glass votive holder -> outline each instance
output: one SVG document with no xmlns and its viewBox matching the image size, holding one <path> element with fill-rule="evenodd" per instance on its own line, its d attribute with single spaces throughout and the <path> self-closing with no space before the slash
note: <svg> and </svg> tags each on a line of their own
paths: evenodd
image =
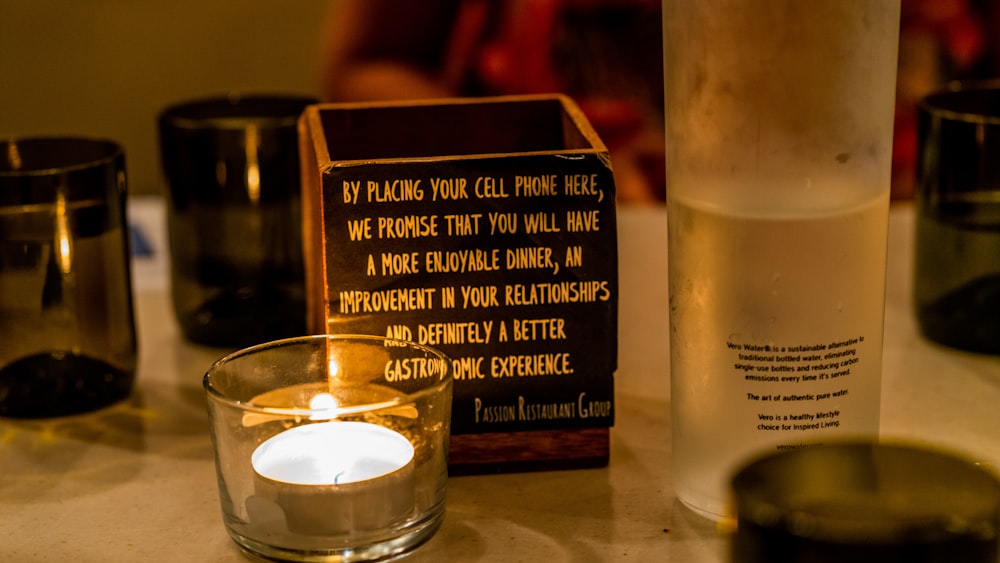
<svg viewBox="0 0 1000 563">
<path fill-rule="evenodd" d="M 224 523 L 231 538 L 246 552 L 272 560 L 337 562 L 385 559 L 411 550 L 432 536 L 444 518 L 452 389 L 451 361 L 437 350 L 413 343 L 374 336 L 325 335 L 293 338 L 263 344 L 232 353 L 213 364 L 204 377 Z"/>
<path fill-rule="evenodd" d="M 768 454 L 749 463 L 737 472 L 732 481 L 737 529 L 731 539 L 731 562 L 736 563 L 772 563 L 881 562 L 936 563 L 961 561 L 965 563 L 996 563 L 1000 554 L 1000 482 L 994 474 L 964 459 L 946 453 L 915 446 L 866 442 L 845 442 Z"/>
</svg>

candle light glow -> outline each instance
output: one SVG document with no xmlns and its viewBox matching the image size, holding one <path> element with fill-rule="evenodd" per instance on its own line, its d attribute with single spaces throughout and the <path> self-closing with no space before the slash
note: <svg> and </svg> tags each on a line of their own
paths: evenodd
<svg viewBox="0 0 1000 563">
<path fill-rule="evenodd" d="M 339 413 L 338 404 L 334 396 L 328 393 L 319 393 L 310 399 L 309 407 L 312 412 L 309 419 L 318 420 L 329 420 L 337 417 Z"/>
</svg>

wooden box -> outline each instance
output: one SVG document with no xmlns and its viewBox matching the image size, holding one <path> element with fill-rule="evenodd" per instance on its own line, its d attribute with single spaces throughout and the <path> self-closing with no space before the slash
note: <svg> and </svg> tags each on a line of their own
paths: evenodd
<svg viewBox="0 0 1000 563">
<path fill-rule="evenodd" d="M 311 332 L 383 334 L 431 345 L 448 354 L 456 368 L 449 470 L 454 474 L 597 466 L 609 461 L 609 431 L 614 419 L 613 377 L 617 364 L 618 279 L 615 186 L 607 150 L 576 105 L 564 95 L 543 95 L 355 104 L 318 104 L 307 109 L 299 123 L 303 173 L 303 198 L 309 322 Z"/>
</svg>

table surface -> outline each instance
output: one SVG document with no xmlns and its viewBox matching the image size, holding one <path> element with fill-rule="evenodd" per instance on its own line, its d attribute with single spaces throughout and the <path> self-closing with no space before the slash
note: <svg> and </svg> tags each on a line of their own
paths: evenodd
<svg viewBox="0 0 1000 563">
<path fill-rule="evenodd" d="M 34 421 L 0 420 L 0 560 L 25 562 L 60 561 L 92 562 L 141 561 L 237 562 L 249 560 L 226 535 L 221 516 L 200 376 L 223 352 L 184 343 L 170 312 L 164 253 L 162 203 L 154 198 L 137 198 L 130 207 L 131 218 L 149 235 L 154 254 L 134 260 L 136 301 L 141 353 L 136 391 L 128 401 L 99 412 L 71 418 Z M 611 463 L 605 468 L 450 478 L 446 519 L 434 538 L 402 561 L 536 561 L 557 562 L 628 561 L 725 562 L 725 533 L 680 505 L 672 491 L 667 331 L 666 250 L 666 213 L 661 207 L 623 207 L 619 209 L 620 267 L 620 349 L 616 388 L 616 424 L 611 433 Z M 913 212 L 910 204 L 894 204 L 890 215 L 881 435 L 959 450 L 993 469 L 1000 466 L 1000 358 L 963 353 L 932 345 L 919 337 L 909 303 Z"/>
</svg>

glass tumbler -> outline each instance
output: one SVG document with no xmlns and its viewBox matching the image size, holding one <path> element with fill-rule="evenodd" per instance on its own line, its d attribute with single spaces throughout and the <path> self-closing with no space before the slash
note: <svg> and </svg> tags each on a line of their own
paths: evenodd
<svg viewBox="0 0 1000 563">
<path fill-rule="evenodd" d="M 933 341 L 956 348 L 981 353 L 1000 354 L 1000 81 L 958 83 L 926 97 L 918 107 L 918 128 L 919 146 L 917 176 L 914 293 L 914 304 L 919 325 L 924 335 Z"/>
<path fill-rule="evenodd" d="M 229 536 L 247 551 L 268 559 L 324 562 L 380 560 L 408 552 L 432 536 L 444 518 L 452 389 L 451 361 L 441 353 L 418 344 L 373 336 L 325 335 L 280 340 L 241 350 L 219 360 L 206 372 L 205 381 L 223 517 Z"/>
<path fill-rule="evenodd" d="M 137 360 L 137 344 L 133 312 L 126 214 L 126 170 L 122 146 L 108 140 L 73 137 L 32 137 L 0 141 L 0 416 L 43 417 L 76 414 L 105 406 L 127 397 L 133 386 Z"/>
<path fill-rule="evenodd" d="M 167 220 L 169 235 L 172 301 L 176 317 L 186 339 L 209 346 L 236 348 L 305 334 L 305 299 L 297 117 L 314 99 L 307 97 L 276 95 L 246 95 L 184 101 L 163 110 L 158 119 L 161 162 L 167 185 Z"/>
<path fill-rule="evenodd" d="M 726 518 L 726 478 L 735 465 L 758 450 L 794 448 L 847 436 L 877 436 L 879 428 L 887 239 L 900 1 L 889 0 L 663 0 L 671 395 L 673 476 L 678 499 L 698 513 L 713 519 Z"/>
<path fill-rule="evenodd" d="M 848 441 L 818 447 L 761 456 L 740 469 L 731 480 L 738 526 L 732 539 L 731 563 L 878 563 L 898 561 L 912 563 L 996 563 L 1000 554 L 1000 482 L 994 474 L 960 456 L 915 445 Z"/>
</svg>

